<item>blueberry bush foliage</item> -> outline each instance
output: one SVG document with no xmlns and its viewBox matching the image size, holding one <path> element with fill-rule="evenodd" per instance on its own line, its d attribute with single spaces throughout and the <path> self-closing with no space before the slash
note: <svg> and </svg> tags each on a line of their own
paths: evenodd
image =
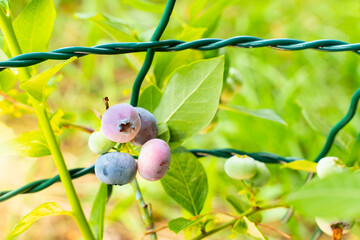
<svg viewBox="0 0 360 240">
<path fill-rule="evenodd" d="M 311 50 L 297 51 L 280 51 L 263 47 L 248 49 L 222 46 L 213 48 L 196 46 L 196 40 L 207 39 L 208 43 L 241 35 L 257 36 L 266 39 L 287 37 L 307 41 L 329 38 L 343 41 L 328 41 L 327 45 L 359 42 L 352 23 L 359 21 L 358 2 L 349 0 L 342 1 L 345 10 L 339 11 L 337 0 L 325 2 L 277 0 L 273 1 L 211 0 L 124 0 L 112 1 L 24 0 L 18 1 L 0 0 L 1 49 L 0 54 L 0 144 L 1 157 L 0 180 L 0 209 L 3 219 L 0 223 L 0 237 L 7 239 L 287 239 L 359 239 L 360 194 L 359 155 L 360 141 L 357 103 L 360 97 L 358 56 L 352 52 L 331 53 Z M 144 48 L 128 51 L 116 44 L 156 43 L 167 39 L 195 42 L 191 49 L 169 50 Z M 88 54 L 87 50 L 61 49 L 70 46 L 96 46 L 96 55 Z M 37 53 L 55 50 L 51 61 Z M 8 67 L 7 62 L 29 63 L 27 67 Z M 34 53 L 28 61 L 15 57 L 24 53 Z M 180 42 L 172 41 L 173 47 Z"/>
</svg>

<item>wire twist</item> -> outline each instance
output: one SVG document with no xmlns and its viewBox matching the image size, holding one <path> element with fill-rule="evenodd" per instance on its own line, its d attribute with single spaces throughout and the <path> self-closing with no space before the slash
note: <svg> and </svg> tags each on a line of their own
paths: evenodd
<svg viewBox="0 0 360 240">
<path fill-rule="evenodd" d="M 343 41 L 327 39 L 306 42 L 301 40 L 284 38 L 274 39 L 265 39 L 249 36 L 237 36 L 227 39 L 221 39 L 213 38 L 201 39 L 189 42 L 178 40 L 168 40 L 145 42 L 128 42 L 110 43 L 98 45 L 91 47 L 67 47 L 58 49 L 48 52 L 35 52 L 22 54 L 8 60 L 0 62 L 0 71 L 6 68 L 15 67 L 25 67 L 37 64 L 47 60 L 66 60 L 74 56 L 79 57 L 85 56 L 90 54 L 103 55 L 111 55 L 141 52 L 145 52 L 149 49 L 152 49 L 156 52 L 165 52 L 180 51 L 190 49 L 204 51 L 217 49 L 229 46 L 244 48 L 250 48 L 269 47 L 280 50 L 287 50 L 292 51 L 310 49 L 331 52 L 352 51 L 360 55 L 360 43 L 351 44 Z"/>
</svg>

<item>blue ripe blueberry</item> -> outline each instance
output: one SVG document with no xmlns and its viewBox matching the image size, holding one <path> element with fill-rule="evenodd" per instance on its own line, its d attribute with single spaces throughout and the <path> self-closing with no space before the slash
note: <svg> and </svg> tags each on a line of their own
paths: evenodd
<svg viewBox="0 0 360 240">
<path fill-rule="evenodd" d="M 106 153 L 100 156 L 97 160 L 95 164 L 95 173 L 98 179 L 104 183 L 111 185 L 123 185 L 131 182 L 135 177 L 137 169 L 137 165 L 134 158 L 128 153 L 110 152 L 111 153 Z"/>
<path fill-rule="evenodd" d="M 160 139 L 155 138 L 148 141 L 142 146 L 139 154 L 138 161 L 138 170 L 140 175 L 145 179 L 151 181 L 155 181 L 161 179 L 167 172 L 169 168 L 171 157 L 171 152 L 169 147 L 167 143 Z"/>
<path fill-rule="evenodd" d="M 158 128 L 156 120 L 153 114 L 147 110 L 143 108 L 139 107 L 135 107 L 136 110 L 141 120 L 141 127 L 134 139 L 134 143 L 137 145 L 142 145 L 149 140 L 157 137 L 158 133 Z"/>
<path fill-rule="evenodd" d="M 115 142 L 122 143 L 128 142 L 134 138 L 139 131 L 141 126 L 141 121 L 139 116 L 135 108 L 128 104 L 123 103 L 117 104 L 112 106 L 106 110 L 102 117 L 101 124 L 101 130 L 105 136 L 110 140 Z"/>
<path fill-rule="evenodd" d="M 105 137 L 103 133 L 100 131 L 96 131 L 91 134 L 88 141 L 88 144 L 91 151 L 98 154 L 102 154 L 108 152 L 116 143 L 112 141 Z"/>
</svg>

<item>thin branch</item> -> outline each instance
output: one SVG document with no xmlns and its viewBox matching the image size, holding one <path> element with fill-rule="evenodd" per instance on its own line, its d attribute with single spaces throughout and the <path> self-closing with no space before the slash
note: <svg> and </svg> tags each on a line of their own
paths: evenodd
<svg viewBox="0 0 360 240">
<path fill-rule="evenodd" d="M 28 105 L 27 105 L 16 100 L 6 94 L 2 92 L 0 92 L 0 95 L 13 104 L 15 108 L 21 108 L 31 112 L 34 112 L 34 109 Z"/>
<path fill-rule="evenodd" d="M 233 225 L 237 220 L 238 219 L 234 219 L 229 222 L 222 225 L 216 228 L 215 228 L 212 230 L 205 233 L 203 233 L 192 239 L 193 240 L 199 240 L 214 234 Z"/>
<path fill-rule="evenodd" d="M 90 134 L 94 132 L 95 132 L 95 130 L 91 128 L 85 126 L 72 123 L 68 122 L 64 122 L 63 121 L 62 126 L 66 128 L 70 128 L 82 131 Z"/>
<path fill-rule="evenodd" d="M 97 118 L 100 120 L 102 119 L 102 117 L 100 113 L 95 109 L 92 109 L 92 110 Z"/>
<path fill-rule="evenodd" d="M 193 240 L 199 240 L 214 234 L 233 225 L 238 219 L 243 217 L 252 215 L 259 212 L 270 209 L 281 207 L 285 207 L 287 206 L 283 203 L 278 203 L 280 204 L 267 205 L 260 207 L 256 207 L 250 208 L 241 214 L 235 219 L 218 227 L 211 230 L 205 233 L 203 233 L 199 235 L 192 239 Z"/>
<path fill-rule="evenodd" d="M 291 236 L 285 233 L 281 232 L 281 231 L 270 226 L 265 225 L 258 223 L 256 225 L 266 228 L 268 228 L 268 229 L 278 233 L 279 234 L 288 239 L 291 239 Z"/>
<path fill-rule="evenodd" d="M 153 230 L 145 232 L 142 238 L 140 239 L 144 239 L 147 235 L 153 234 L 151 233 L 155 233 L 168 228 L 168 225 L 164 226 L 163 226 Z"/>
</svg>

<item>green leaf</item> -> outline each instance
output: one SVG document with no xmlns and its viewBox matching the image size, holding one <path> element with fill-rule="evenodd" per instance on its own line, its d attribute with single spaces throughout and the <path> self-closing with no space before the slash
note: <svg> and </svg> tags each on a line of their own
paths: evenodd
<svg viewBox="0 0 360 240">
<path fill-rule="evenodd" d="M 216 1 L 212 1 L 213 4 L 205 10 L 203 9 L 199 9 L 199 7 L 197 7 L 197 14 L 196 14 L 194 9 L 193 8 L 192 16 L 197 18 L 190 19 L 190 22 L 191 26 L 198 27 L 203 27 L 207 28 L 207 30 L 203 37 L 207 37 L 212 34 L 212 33 L 216 28 L 220 20 L 222 13 L 226 7 L 227 7 L 234 1 L 228 0 L 218 0 Z M 205 3 L 199 3 L 200 7 L 204 7 Z"/>
<path fill-rule="evenodd" d="M 226 199 L 232 206 L 237 212 L 237 213 L 241 214 L 250 207 L 251 207 L 251 205 L 232 195 L 228 195 L 226 198 Z"/>
<path fill-rule="evenodd" d="M 96 239 L 98 240 L 102 240 L 103 238 L 104 225 L 105 213 L 106 204 L 108 199 L 108 185 L 103 183 L 101 183 L 101 184 L 96 197 L 93 203 L 89 221 L 89 224 Z"/>
<path fill-rule="evenodd" d="M 77 118 L 77 115 L 75 113 L 71 112 L 65 112 L 63 118 L 64 121 L 71 122 L 75 122 Z"/>
<path fill-rule="evenodd" d="M 48 202 L 43 204 L 42 204 L 33 210 L 19 221 L 14 227 L 11 232 L 8 238 L 8 239 L 12 239 L 20 234 L 26 230 L 37 220 L 43 217 L 49 216 L 66 215 L 73 216 L 72 212 L 63 210 L 60 206 L 60 205 L 54 202 Z"/>
<path fill-rule="evenodd" d="M 158 124 L 158 134 L 157 138 L 159 138 L 165 141 L 165 142 L 169 142 L 170 138 L 170 132 L 168 127 L 166 123 L 162 123 L 164 124 Z"/>
<path fill-rule="evenodd" d="M 9 1 L 11 0 L 0 0 L 0 6 L 1 10 L 3 10 L 6 15 L 8 15 L 10 11 L 10 3 Z"/>
<path fill-rule="evenodd" d="M 190 220 L 182 217 L 171 220 L 168 224 L 169 230 L 177 234 L 181 231 L 187 228 L 192 226 L 200 221 L 204 216 L 201 216 L 195 220 Z"/>
<path fill-rule="evenodd" d="M 132 26 L 126 23 L 122 20 L 111 16 L 105 15 L 98 13 L 76 13 L 75 16 L 81 19 L 88 19 L 92 21 L 92 22 L 116 41 L 121 42 L 138 42 L 139 38 L 136 33 L 136 32 Z M 142 65 L 145 58 L 146 53 L 134 53 L 130 54 L 125 54 L 126 61 L 137 73 Z M 145 78 L 147 79 L 152 77 L 152 70 L 150 70 Z"/>
<path fill-rule="evenodd" d="M 63 127 L 62 122 L 63 124 L 64 111 L 63 113 L 62 109 L 57 109 L 50 117 L 50 122 L 53 130 L 55 134 L 60 135 L 63 131 Z"/>
<path fill-rule="evenodd" d="M 99 13 L 76 13 L 75 16 L 80 19 L 88 19 L 92 21 L 94 23 L 101 29 L 112 37 L 116 40 L 122 42 L 137 42 L 138 40 L 136 35 L 135 32 L 131 26 L 123 21 L 123 20 L 110 16 Z"/>
<path fill-rule="evenodd" d="M 167 123 L 170 131 L 170 142 L 178 142 L 194 135 L 209 124 L 216 113 L 222 86 L 224 60 L 223 56 L 211 59 L 198 61 L 186 66 L 181 67 L 174 72 L 170 78 L 169 83 L 165 91 L 157 108 L 155 109 L 154 114 L 159 123 Z"/>
<path fill-rule="evenodd" d="M 145 0 L 123 0 L 122 3 L 125 4 L 129 5 L 140 10 L 148 12 L 161 13 L 164 11 L 164 7 L 165 5 L 161 3 L 156 3 L 151 1 Z"/>
<path fill-rule="evenodd" d="M 246 221 L 244 219 L 241 219 L 237 220 L 233 226 L 233 231 L 240 234 L 244 234 L 248 231 L 248 227 Z"/>
<path fill-rule="evenodd" d="M 360 173 L 348 174 L 343 174 L 333 175 L 323 179 L 314 179 L 300 189 L 289 194 L 287 198 L 288 203 L 292 205 L 298 211 L 303 214 L 308 216 L 330 218 L 356 218 L 360 216 Z"/>
<path fill-rule="evenodd" d="M 224 110 L 231 111 L 241 114 L 253 116 L 259 118 L 268 120 L 276 122 L 287 126 L 287 123 L 271 109 L 266 109 L 250 110 L 246 108 L 243 106 L 237 106 L 233 105 L 229 106 L 222 105 L 220 108 Z"/>
<path fill-rule="evenodd" d="M 23 53 L 31 52 L 46 51 L 48 46 L 49 41 L 53 30 L 54 23 L 56 16 L 56 12 L 54 4 L 52 0 L 32 0 L 18 16 L 14 21 L 14 30 L 20 46 Z"/>
<path fill-rule="evenodd" d="M 166 175 L 161 180 L 162 185 L 167 194 L 194 216 L 199 215 L 203 207 L 208 191 L 208 186 L 206 173 L 202 165 L 192 153 L 186 151 L 182 148 L 179 148 L 172 153 L 170 167 Z"/>
<path fill-rule="evenodd" d="M 138 102 L 139 107 L 145 108 L 146 109 L 151 112 L 154 112 L 155 109 L 158 105 L 161 99 L 162 95 L 162 93 L 160 89 L 155 85 L 151 84 L 144 89 L 139 98 L 139 104 Z"/>
<path fill-rule="evenodd" d="M 349 155 L 350 156 L 345 159 L 346 161 L 346 165 L 352 167 L 356 162 L 359 163 L 360 157 L 360 134 L 358 134 L 358 135 L 353 146 L 351 151 Z"/>
<path fill-rule="evenodd" d="M 177 52 L 157 53 L 154 60 L 154 73 L 156 80 L 156 84 L 161 90 L 166 83 L 171 73 L 182 65 L 187 64 L 196 60 L 200 59 L 202 55 L 200 53 L 198 54 L 192 50 L 184 50 L 186 51 Z M 175 36 L 175 39 L 177 39 L 185 41 L 189 41 L 196 40 L 202 37 L 207 28 L 196 28 L 186 25 L 183 29 L 181 33 Z"/>
<path fill-rule="evenodd" d="M 203 12 L 206 7 L 206 5 L 208 2 L 208 0 L 193 0 L 189 8 L 189 18 L 192 20 L 196 18 L 201 12 Z"/>
<path fill-rule="evenodd" d="M 257 239 L 267 240 L 268 239 L 260 230 L 255 223 L 251 222 L 247 217 L 245 217 L 243 218 L 247 226 L 248 232 L 247 230 L 247 235 L 252 236 L 250 237 L 255 237 Z"/>
<path fill-rule="evenodd" d="M 10 70 L 8 69 L 6 69 L 1 72 L 0 73 L 0 91 L 6 92 L 13 88 L 16 84 L 17 79 L 15 74 Z"/>
<path fill-rule="evenodd" d="M 307 172 L 311 172 L 315 173 L 316 171 L 316 169 L 317 163 L 311 161 L 305 160 L 298 160 L 288 163 L 285 164 L 280 167 L 281 168 L 287 168 L 295 170 L 305 171 Z"/>
<path fill-rule="evenodd" d="M 18 137 L 12 141 L 12 144 L 18 154 L 25 156 L 34 157 L 40 157 L 44 156 L 51 155 L 50 151 L 47 144 L 46 140 L 42 132 L 40 131 L 30 131 L 32 132 L 27 132 L 23 133 Z"/>
<path fill-rule="evenodd" d="M 25 81 L 20 84 L 20 88 L 27 92 L 28 93 L 37 100 L 40 101 L 45 101 L 46 99 L 45 94 L 45 90 L 47 86 L 47 84 L 51 77 L 52 77 L 63 67 L 77 58 L 73 57 L 68 60 L 64 62 L 54 66 L 39 74 Z"/>
<path fill-rule="evenodd" d="M 305 120 L 312 129 L 318 132 L 327 138 L 329 133 L 333 126 L 328 122 L 327 118 L 325 118 L 309 110 L 307 110 L 303 103 L 302 104 L 299 100 L 298 103 L 301 108 L 301 113 Z M 346 150 L 348 145 L 353 139 L 353 137 L 348 133 L 344 131 L 340 131 L 334 141 L 334 144 L 343 149 L 344 150 Z"/>
</svg>

